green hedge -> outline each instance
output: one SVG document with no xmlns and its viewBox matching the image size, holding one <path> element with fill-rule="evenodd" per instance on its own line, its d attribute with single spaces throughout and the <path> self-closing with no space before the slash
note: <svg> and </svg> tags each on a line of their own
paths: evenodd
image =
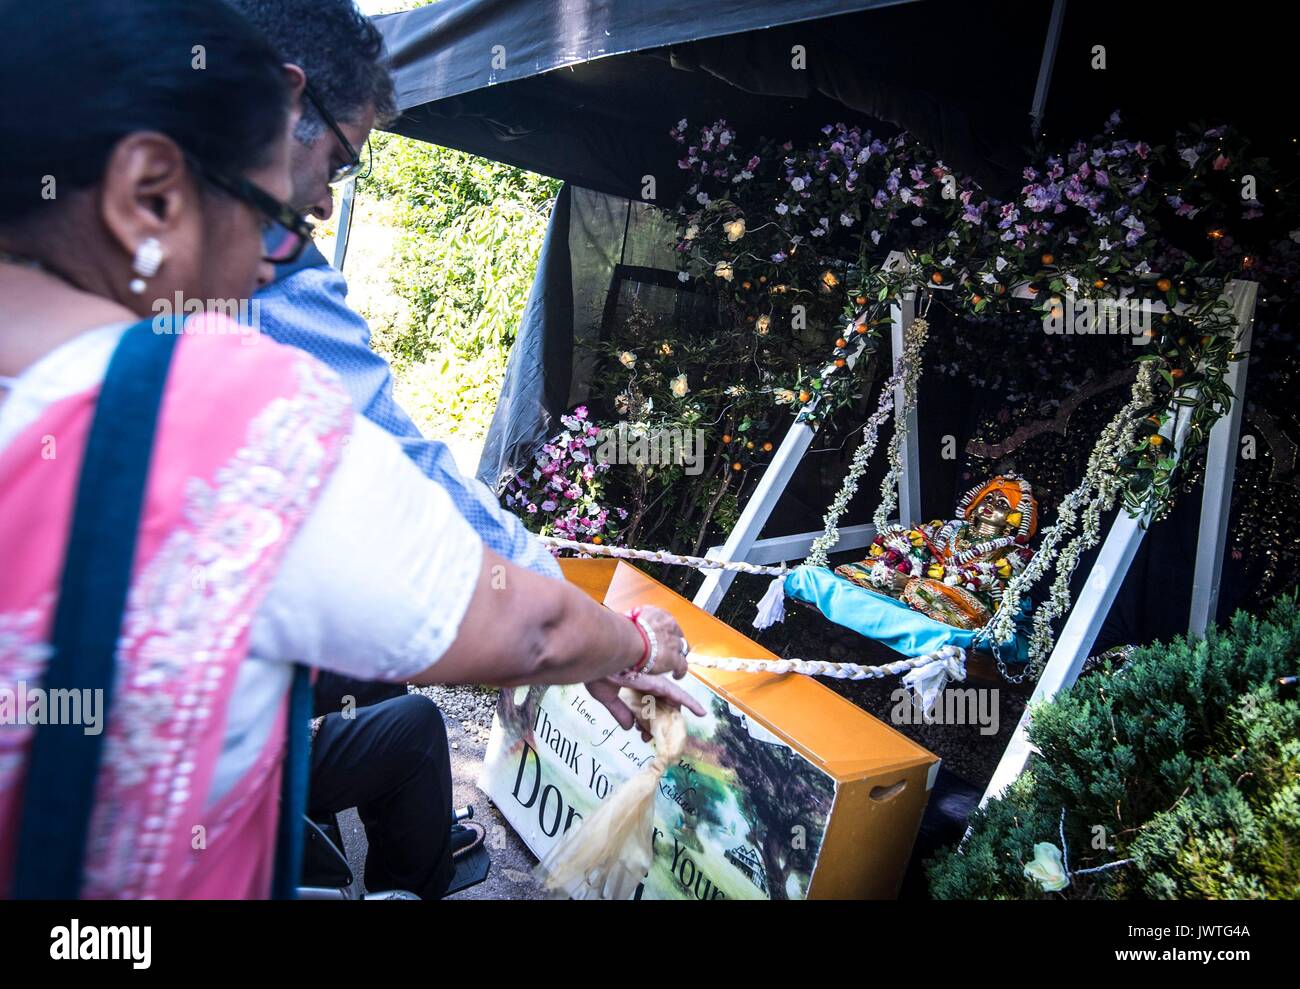
<svg viewBox="0 0 1300 989">
<path fill-rule="evenodd" d="M 383 273 L 395 304 L 369 313 L 373 346 L 393 363 L 400 400 L 423 429 L 435 436 L 458 432 L 471 437 L 484 435 L 493 412 L 509 354 L 527 300 L 558 181 L 455 150 L 386 133 L 373 137 L 373 172 L 358 188 L 359 203 L 368 200 L 396 234 Z"/>
<path fill-rule="evenodd" d="M 1300 616 L 1293 595 L 1279 600 L 1265 620 L 1239 612 L 1226 628 L 1212 630 L 1206 639 L 1183 638 L 1138 649 L 1123 666 L 1098 670 L 1034 711 L 1029 737 L 1041 753 L 1006 795 L 972 817 L 972 831 L 962 851 L 950 850 L 927 864 L 932 896 L 943 899 L 996 898 L 1294 898 L 1300 895 L 1300 700 L 1277 679 L 1300 672 Z M 1024 872 L 1039 842 L 1061 847 L 1062 811 L 1071 882 L 1058 892 L 1050 892 Z M 1125 864 L 1090 873 L 1079 873 L 1126 860 Z"/>
</svg>

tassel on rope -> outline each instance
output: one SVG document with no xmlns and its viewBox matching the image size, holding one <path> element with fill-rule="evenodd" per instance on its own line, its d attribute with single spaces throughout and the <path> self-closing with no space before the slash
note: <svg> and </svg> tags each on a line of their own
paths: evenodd
<svg viewBox="0 0 1300 989">
<path fill-rule="evenodd" d="M 920 706 L 924 717 L 929 718 L 938 698 L 950 680 L 964 681 L 966 676 L 965 651 L 959 647 L 948 645 L 927 657 L 930 661 L 913 669 L 902 677 L 902 685 L 913 691 L 914 703 Z"/>
<path fill-rule="evenodd" d="M 653 860 L 653 811 L 661 774 L 685 752 L 686 724 L 681 710 L 665 705 L 658 705 L 649 721 L 656 756 L 647 767 L 621 785 L 590 817 L 568 831 L 536 869 L 545 889 L 553 895 L 579 899 L 627 900 L 649 873 Z M 619 693 L 634 711 L 639 711 L 645 695 L 626 689 Z"/>
<path fill-rule="evenodd" d="M 765 593 L 758 603 L 755 617 L 752 624 L 755 629 L 763 630 L 776 623 L 783 622 L 785 614 L 784 602 L 785 598 L 784 577 L 779 575 L 771 581 Z"/>
</svg>

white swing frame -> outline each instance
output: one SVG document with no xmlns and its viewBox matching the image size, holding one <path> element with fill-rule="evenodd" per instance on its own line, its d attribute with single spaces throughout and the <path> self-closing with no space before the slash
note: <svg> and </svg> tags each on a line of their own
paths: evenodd
<svg viewBox="0 0 1300 989">
<path fill-rule="evenodd" d="M 1149 517 L 1134 519 L 1121 509 L 1112 524 L 1082 590 L 1056 640 L 1021 719 L 985 791 L 980 806 L 999 794 L 1020 775 L 1033 751 L 1026 733 L 1032 709 L 1076 681 L 1145 535 Z M 1202 637 L 1216 614 L 1247 376 L 1247 358 L 1230 363 L 1224 382 L 1234 395 L 1230 406 L 1210 430 L 1188 626 L 1189 633 Z M 805 558 L 821 530 L 759 539 L 763 529 L 816 434 L 817 424 L 800 418 L 793 423 L 724 544 L 710 548 L 705 555 L 711 559 L 769 564 Z M 899 522 L 908 526 L 920 517 L 919 442 L 915 409 L 906 410 L 901 382 L 894 394 L 895 416 L 906 416 L 898 490 Z M 1231 306 L 1238 330 L 1237 353 L 1247 353 L 1250 349 L 1258 283 L 1232 279 L 1223 296 Z M 913 286 L 891 308 L 891 357 L 897 363 L 921 292 L 937 290 L 930 286 Z M 734 579 L 735 571 L 708 571 L 693 603 L 714 614 Z M 1172 458 L 1178 459 L 1191 415 L 1187 406 L 1179 406 L 1160 431 L 1172 444 Z M 873 524 L 841 526 L 835 552 L 868 546 L 876 531 Z M 904 256 L 896 251 L 887 258 L 886 267 L 908 264 Z M 1014 298 L 1034 298 L 1023 285 L 1012 293 Z M 1168 312 L 1164 303 L 1151 303 L 1152 313 Z M 860 354 L 848 356 L 850 368 Z"/>
</svg>

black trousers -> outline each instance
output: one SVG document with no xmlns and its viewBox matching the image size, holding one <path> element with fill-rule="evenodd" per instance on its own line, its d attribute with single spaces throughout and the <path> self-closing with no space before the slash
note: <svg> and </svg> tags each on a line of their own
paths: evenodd
<svg viewBox="0 0 1300 989">
<path fill-rule="evenodd" d="M 315 817 L 356 806 L 369 842 L 364 881 L 368 891 L 402 889 L 431 900 L 443 896 L 454 872 L 450 851 L 452 781 L 446 728 L 437 706 L 429 698 L 402 690 L 401 696 L 356 709 L 351 719 L 334 712 L 326 715 L 313 743 L 308 813 Z"/>
</svg>

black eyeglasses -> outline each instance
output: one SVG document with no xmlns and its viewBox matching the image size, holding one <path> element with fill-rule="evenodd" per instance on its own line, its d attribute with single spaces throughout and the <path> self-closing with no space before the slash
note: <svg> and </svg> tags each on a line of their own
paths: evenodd
<svg viewBox="0 0 1300 989">
<path fill-rule="evenodd" d="M 361 157 L 341 129 L 335 117 L 329 112 L 308 81 L 304 87 L 304 94 L 327 126 L 333 133 L 346 153 L 346 161 L 333 170 L 327 182 L 331 185 L 337 185 L 355 177 L 361 177 Z M 369 153 L 370 144 L 367 140 L 367 148 Z M 365 174 L 369 174 L 370 169 L 368 166 Z"/>
<path fill-rule="evenodd" d="M 187 155 L 191 168 L 213 185 L 257 210 L 264 215 L 263 227 L 264 261 L 278 265 L 296 261 L 312 238 L 312 226 L 303 215 L 245 178 L 227 176 L 209 168 L 196 158 Z"/>
</svg>

